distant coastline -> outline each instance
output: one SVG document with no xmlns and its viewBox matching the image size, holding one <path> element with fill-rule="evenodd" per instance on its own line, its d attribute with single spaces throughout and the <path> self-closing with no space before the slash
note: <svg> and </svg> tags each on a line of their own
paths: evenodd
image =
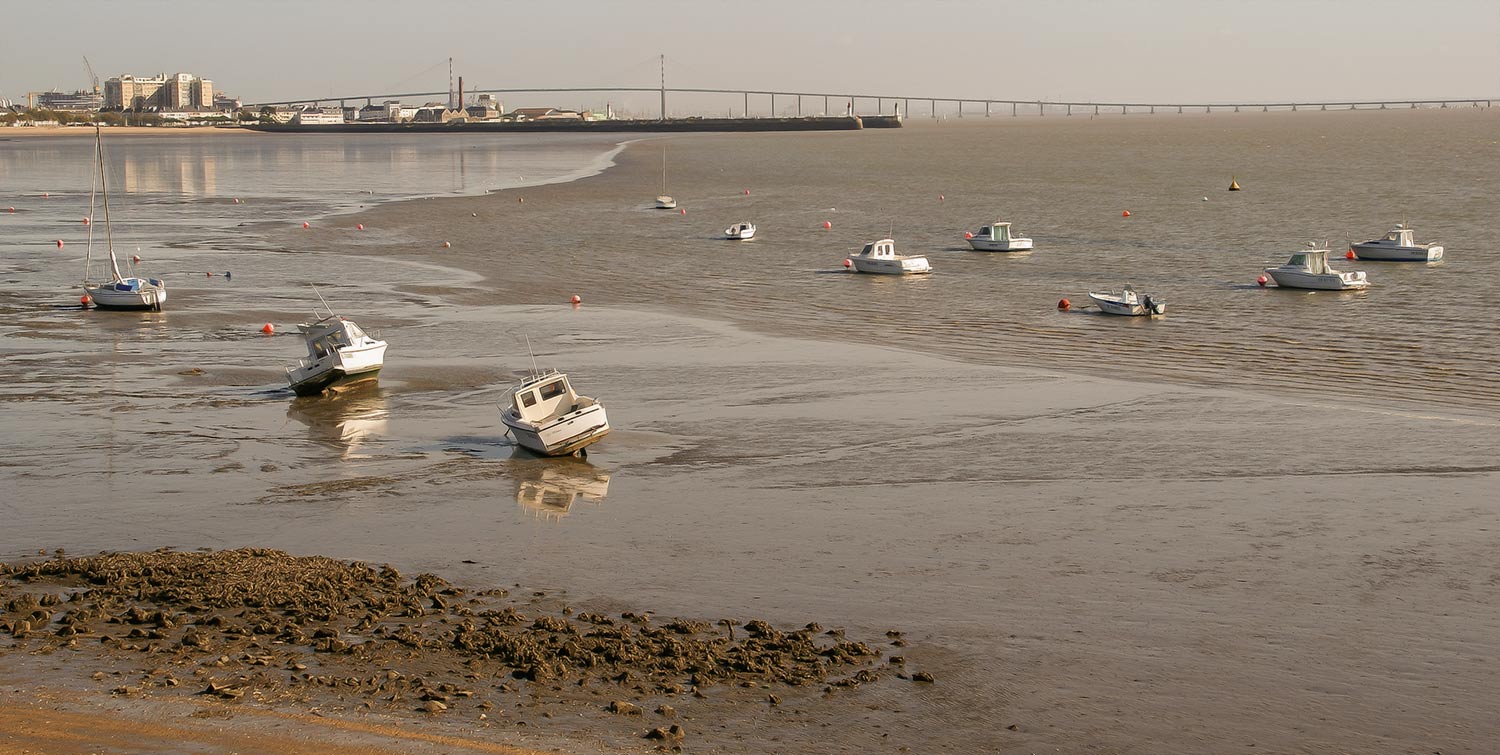
<svg viewBox="0 0 1500 755">
<path fill-rule="evenodd" d="M 219 134 L 249 134 L 248 130 L 237 127 L 197 126 L 105 126 L 102 131 L 109 136 L 123 135 L 130 136 L 174 134 L 200 135 Z M 79 125 L 18 126 L 0 128 L 0 140 L 12 137 L 37 137 L 82 136 L 92 137 L 94 132 L 89 124 Z"/>
<path fill-rule="evenodd" d="M 796 118 L 712 118 L 603 120 L 597 121 L 567 120 L 544 120 L 513 122 L 482 121 L 478 122 L 420 123 L 266 124 L 247 124 L 239 128 L 272 133 L 522 133 L 561 132 L 566 133 L 659 132 L 748 132 L 860 130 L 866 128 L 900 128 L 901 118 L 894 116 L 819 117 Z"/>
</svg>

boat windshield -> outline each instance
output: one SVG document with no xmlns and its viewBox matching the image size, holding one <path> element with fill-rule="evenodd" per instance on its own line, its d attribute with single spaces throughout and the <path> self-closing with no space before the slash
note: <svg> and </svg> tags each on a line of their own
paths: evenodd
<svg viewBox="0 0 1500 755">
<path fill-rule="evenodd" d="M 1288 266 L 1303 267 L 1309 267 L 1308 255 L 1303 253 L 1298 253 L 1293 255 L 1288 263 Z"/>
</svg>

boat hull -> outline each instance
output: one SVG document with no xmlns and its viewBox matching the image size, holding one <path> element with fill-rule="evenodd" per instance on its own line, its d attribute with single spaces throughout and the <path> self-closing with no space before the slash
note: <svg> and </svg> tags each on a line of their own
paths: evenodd
<svg viewBox="0 0 1500 755">
<path fill-rule="evenodd" d="M 388 345 L 382 341 L 369 346 L 342 349 L 310 364 L 302 363 L 297 367 L 288 369 L 289 387 L 299 396 L 315 395 L 335 386 L 375 379 L 383 365 L 383 356 Z"/>
<path fill-rule="evenodd" d="M 1427 262 L 1439 261 L 1443 258 L 1444 248 L 1436 245 L 1427 247 L 1415 247 L 1369 244 L 1355 244 L 1351 247 L 1360 261 Z"/>
<path fill-rule="evenodd" d="M 1023 238 L 1015 238 L 1005 242 L 998 242 L 976 236 L 967 240 L 974 251 L 991 252 L 1005 252 L 1028 251 L 1033 250 L 1033 243 L 1031 239 Z"/>
<path fill-rule="evenodd" d="M 872 274 L 907 275 L 927 274 L 931 272 L 931 268 L 925 257 L 908 257 L 904 259 L 890 259 L 886 258 L 864 259 L 857 256 L 851 258 L 853 268 L 856 272 Z"/>
<path fill-rule="evenodd" d="M 167 292 L 164 285 L 147 283 L 148 284 L 127 290 L 118 289 L 115 284 L 105 284 L 97 286 L 84 286 L 84 291 L 94 305 L 101 309 L 128 310 L 161 310 L 167 299 Z"/>
<path fill-rule="evenodd" d="M 757 229 L 752 228 L 742 231 L 730 229 L 726 231 L 726 239 L 731 240 L 748 240 L 754 238 Z"/>
<path fill-rule="evenodd" d="M 511 408 L 502 411 L 502 422 L 519 445 L 534 453 L 545 456 L 564 456 L 578 454 L 610 432 L 606 410 L 602 404 L 595 404 L 545 423 L 535 424 L 520 419 Z"/>
<path fill-rule="evenodd" d="M 1264 272 L 1271 277 L 1279 287 L 1312 290 L 1357 290 L 1367 288 L 1369 284 L 1362 273 L 1342 274 L 1315 274 L 1270 268 Z"/>
</svg>

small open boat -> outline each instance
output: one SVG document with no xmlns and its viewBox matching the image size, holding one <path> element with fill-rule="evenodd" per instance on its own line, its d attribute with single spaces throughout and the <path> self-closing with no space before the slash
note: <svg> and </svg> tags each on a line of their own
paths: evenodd
<svg viewBox="0 0 1500 755">
<path fill-rule="evenodd" d="M 924 274 L 932 272 L 927 257 L 920 255 L 904 255 L 896 254 L 893 239 L 886 238 L 865 245 L 859 253 L 848 258 L 856 272 L 867 273 L 903 275 L 910 274 Z"/>
<path fill-rule="evenodd" d="M 1342 272 L 1332 269 L 1327 262 L 1328 248 L 1320 248 L 1312 248 L 1293 254 L 1287 263 L 1274 268 L 1267 268 L 1264 272 L 1272 278 L 1279 287 L 1319 290 L 1349 290 L 1366 288 L 1369 284 L 1363 271 Z"/>
<path fill-rule="evenodd" d="M 1414 231 L 1403 223 L 1398 225 L 1383 238 L 1351 244 L 1351 249 L 1360 260 L 1429 262 L 1442 260 L 1445 247 L 1430 243 L 1424 244 L 1414 241 Z"/>
<path fill-rule="evenodd" d="M 516 442 L 526 449 L 545 456 L 586 455 L 586 447 L 603 438 L 610 430 L 605 407 L 593 398 L 577 395 L 566 374 L 553 370 L 532 374 L 509 392 L 509 404 L 502 408 L 501 419 Z"/>
<path fill-rule="evenodd" d="M 313 395 L 335 386 L 377 378 L 388 343 L 370 337 L 353 322 L 331 313 L 327 316 L 311 324 L 299 324 L 298 328 L 306 342 L 309 356 L 286 368 L 289 387 L 299 396 Z"/>
<path fill-rule="evenodd" d="M 756 232 L 756 226 L 748 222 L 741 222 L 729 227 L 725 232 L 726 239 L 735 240 L 747 240 L 753 238 Z"/>
<path fill-rule="evenodd" d="M 1104 313 L 1116 315 L 1133 316 L 1142 316 L 1163 315 L 1166 310 L 1166 303 L 1154 299 L 1149 295 L 1139 294 L 1128 284 L 1120 293 L 1106 292 L 1089 292 L 1089 296 Z"/>
<path fill-rule="evenodd" d="M 998 252 L 1027 251 L 1033 249 L 1033 241 L 1029 238 L 1012 236 L 1009 222 L 998 221 L 965 236 L 971 248 L 977 251 Z"/>
</svg>

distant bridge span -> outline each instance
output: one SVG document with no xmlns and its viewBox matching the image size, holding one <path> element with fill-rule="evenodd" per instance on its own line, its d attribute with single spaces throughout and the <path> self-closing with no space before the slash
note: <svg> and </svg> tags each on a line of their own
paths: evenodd
<svg viewBox="0 0 1500 755">
<path fill-rule="evenodd" d="M 902 115 L 912 116 L 911 103 L 915 103 L 933 117 L 937 117 L 939 104 L 956 106 L 958 115 L 991 115 L 999 108 L 1009 107 L 1010 115 L 1031 114 L 1045 115 L 1050 111 L 1072 115 L 1075 110 L 1096 114 L 1169 111 L 1200 111 L 1283 110 L 1374 109 L 1471 106 L 1489 108 L 1498 97 L 1481 97 L 1380 100 L 1155 103 L 1151 102 L 1099 102 L 885 95 L 850 93 L 663 87 L 591 87 L 525 88 L 466 88 L 471 93 L 509 94 L 600 93 L 660 94 L 662 98 L 662 117 L 665 118 L 665 96 L 670 93 L 683 94 L 738 95 L 743 96 L 745 116 L 750 117 L 751 96 L 770 97 L 770 114 L 775 115 L 776 98 L 795 98 L 799 116 L 806 100 L 823 100 L 822 112 L 830 113 L 829 105 L 845 104 L 856 114 L 868 114 L 867 109 L 873 104 L 873 113 L 886 114 L 887 105 Z M 245 105 L 250 108 L 279 105 L 338 103 L 363 100 L 367 103 L 408 98 L 446 98 L 451 92 L 439 91 L 318 97 L 259 102 Z M 966 112 L 966 104 L 974 108 Z"/>
</svg>

